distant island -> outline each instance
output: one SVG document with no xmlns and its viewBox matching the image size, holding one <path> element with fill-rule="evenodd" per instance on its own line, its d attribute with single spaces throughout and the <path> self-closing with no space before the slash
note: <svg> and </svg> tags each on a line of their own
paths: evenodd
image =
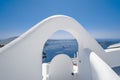
<svg viewBox="0 0 120 80">
<path fill-rule="evenodd" d="M 1 39 L 0 42 L 0 48 L 4 46 L 12 41 L 17 38 L 19 37 L 17 36 L 13 37 L 12 37 L 5 39 Z"/>
</svg>

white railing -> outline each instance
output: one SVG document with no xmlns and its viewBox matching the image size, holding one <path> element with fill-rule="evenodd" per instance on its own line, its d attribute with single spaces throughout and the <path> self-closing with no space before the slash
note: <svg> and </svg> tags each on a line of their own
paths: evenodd
<svg viewBox="0 0 120 80">
<path fill-rule="evenodd" d="M 92 76 L 93 80 L 120 80 L 120 78 L 108 65 L 100 58 L 93 52 L 90 54 L 90 61 L 92 72 Z"/>
</svg>

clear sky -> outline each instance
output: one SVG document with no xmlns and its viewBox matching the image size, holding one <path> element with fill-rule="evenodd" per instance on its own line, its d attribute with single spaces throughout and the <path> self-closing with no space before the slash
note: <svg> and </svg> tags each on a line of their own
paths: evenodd
<svg viewBox="0 0 120 80">
<path fill-rule="evenodd" d="M 61 15 L 66 15 L 70 16 L 74 18 L 84 26 L 84 27 L 93 37 L 98 38 L 120 38 L 120 0 L 0 0 L 0 39 L 5 38 L 11 37 L 20 35 L 26 31 L 34 25 L 44 19 L 52 15 L 63 14 Z M 61 35 L 65 33 L 62 31 L 59 32 L 55 34 L 57 35 L 57 34 Z"/>
</svg>

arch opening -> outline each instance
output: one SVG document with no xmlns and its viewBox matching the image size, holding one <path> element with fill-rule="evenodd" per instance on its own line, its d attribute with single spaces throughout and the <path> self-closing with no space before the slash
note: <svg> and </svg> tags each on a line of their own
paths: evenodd
<svg viewBox="0 0 120 80">
<path fill-rule="evenodd" d="M 62 30 L 59 30 L 57 31 L 50 36 L 49 39 L 45 42 L 43 50 L 43 63 L 45 62 L 49 62 L 53 59 L 52 58 L 59 54 L 65 54 L 72 58 L 77 57 L 78 47 L 78 43 L 75 37 L 70 33 L 66 31 Z"/>
</svg>

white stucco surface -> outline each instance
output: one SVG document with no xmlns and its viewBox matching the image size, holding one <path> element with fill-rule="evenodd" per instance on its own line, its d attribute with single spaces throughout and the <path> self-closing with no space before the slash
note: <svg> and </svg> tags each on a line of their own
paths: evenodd
<svg viewBox="0 0 120 80">
<path fill-rule="evenodd" d="M 93 52 L 90 54 L 90 62 L 92 70 L 92 80 L 120 80 L 120 78 L 108 65 L 101 59 Z"/>
<path fill-rule="evenodd" d="M 115 67 L 120 66 L 120 48 L 115 48 L 113 49 L 107 49 L 105 50 L 107 55 L 107 58 L 106 63 L 108 63 L 110 67 Z"/>
<path fill-rule="evenodd" d="M 108 48 L 120 48 L 120 43 L 115 43 L 117 44 L 110 45 Z"/>
<path fill-rule="evenodd" d="M 56 56 L 52 59 L 52 60 L 49 65 L 49 80 L 74 80 L 74 78 L 75 80 L 74 75 L 72 75 L 73 69 L 72 59 L 68 56 L 64 54 L 60 54 Z"/>
</svg>

